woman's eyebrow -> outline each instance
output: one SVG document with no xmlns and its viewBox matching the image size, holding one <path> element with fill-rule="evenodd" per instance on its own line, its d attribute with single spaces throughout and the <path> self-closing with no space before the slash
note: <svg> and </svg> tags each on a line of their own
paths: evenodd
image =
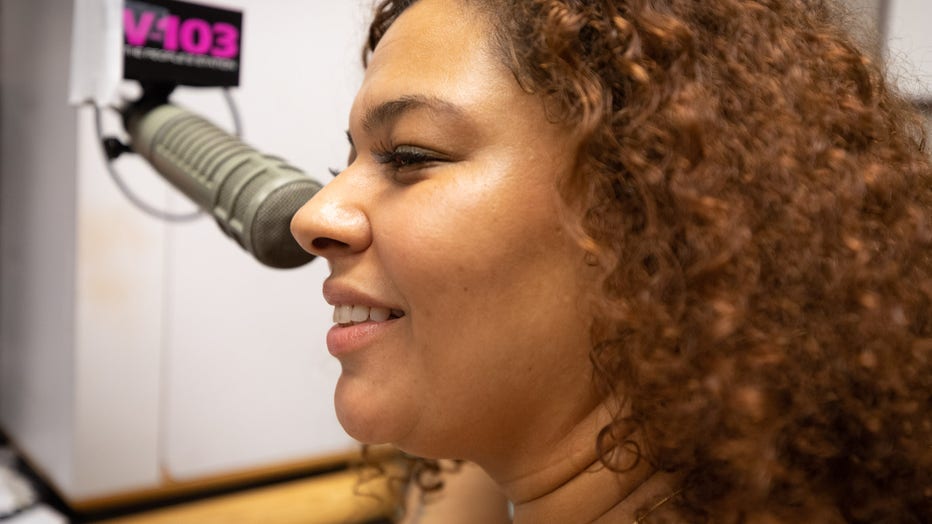
<svg viewBox="0 0 932 524">
<path fill-rule="evenodd" d="M 363 128 L 369 131 L 391 123 L 407 112 L 417 109 L 427 109 L 433 112 L 446 113 L 456 117 L 463 117 L 466 113 L 461 107 L 446 100 L 434 96 L 418 95 L 407 95 L 378 104 L 367 111 L 362 122 Z"/>
</svg>

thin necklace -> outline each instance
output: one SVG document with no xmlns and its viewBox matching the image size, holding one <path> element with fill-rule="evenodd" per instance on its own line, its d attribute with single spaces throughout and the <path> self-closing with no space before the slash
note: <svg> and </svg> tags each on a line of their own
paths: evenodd
<svg viewBox="0 0 932 524">
<path fill-rule="evenodd" d="M 642 524 L 643 520 L 653 512 L 681 493 L 683 488 L 679 488 L 674 491 L 656 503 L 651 507 L 643 514 L 636 518 L 633 524 Z"/>
</svg>

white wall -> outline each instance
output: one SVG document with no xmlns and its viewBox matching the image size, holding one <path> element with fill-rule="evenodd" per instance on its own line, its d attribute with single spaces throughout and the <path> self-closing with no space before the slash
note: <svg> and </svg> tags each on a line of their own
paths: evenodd
<svg viewBox="0 0 932 524">
<path fill-rule="evenodd" d="M 2 294 L 0 305 L 0 421 L 31 457 L 41 457 L 44 469 L 54 478 L 66 483 L 71 479 L 71 445 L 73 433 L 74 341 L 76 179 L 74 165 L 77 121 L 75 113 L 67 106 L 68 58 L 71 18 L 70 2 L 3 0 L 0 30 L 0 116 L 0 175 L 0 262 Z"/>
<path fill-rule="evenodd" d="M 886 0 L 885 24 L 884 30 L 886 41 L 885 55 L 893 72 L 898 78 L 900 87 L 913 99 L 928 103 L 932 102 L 932 4 L 927 0 Z"/>
<path fill-rule="evenodd" d="M 171 301 L 166 332 L 167 412 L 172 414 L 163 427 L 164 463 L 176 478 L 188 478 L 229 469 L 311 455 L 311 441 L 320 452 L 345 448 L 347 439 L 336 422 L 331 400 L 340 366 L 327 352 L 323 343 L 332 311 L 321 299 L 321 284 L 328 271 L 323 259 L 295 271 L 272 271 L 257 265 L 251 258 L 234 253 L 240 248 L 217 233 L 216 224 L 205 222 L 173 234 L 167 265 L 173 275 L 167 288 Z M 274 9 L 265 2 L 227 2 L 246 8 L 243 84 L 237 95 L 246 125 L 246 139 L 261 150 L 284 157 L 324 183 L 330 178 L 327 167 L 345 165 L 348 148 L 344 134 L 349 108 L 361 77 L 359 54 L 366 15 L 351 2 L 279 1 Z M 211 108 L 219 118 L 227 113 L 216 94 L 191 94 L 189 107 Z M 226 362 L 208 377 L 198 371 L 211 362 Z M 205 247 L 222 256 L 214 261 L 198 255 Z M 203 304 L 237 304 L 230 308 L 204 310 Z"/>
<path fill-rule="evenodd" d="M 331 398 L 339 368 L 322 343 L 332 312 L 319 296 L 327 265 L 320 260 L 296 270 L 282 271 L 262 267 L 223 234 L 209 218 L 178 226 L 154 220 L 131 206 L 108 179 L 94 130 L 92 110 L 67 107 L 72 3 L 60 0 L 2 1 L 0 88 L 2 187 L 2 316 L 0 320 L 0 424 L 72 502 L 202 477 L 303 460 L 355 448 L 336 423 Z M 211 4 L 244 10 L 242 86 L 233 93 L 242 114 L 246 141 L 264 152 L 281 156 L 324 183 L 329 177 L 326 167 L 344 164 L 346 115 L 360 78 L 359 53 L 370 1 L 218 0 Z M 191 207 L 136 157 L 118 158 L 115 165 L 135 192 L 155 206 L 179 210 Z M 230 129 L 230 115 L 218 90 L 181 89 L 172 99 Z M 116 115 L 107 114 L 103 125 L 110 134 L 121 132 Z"/>
</svg>

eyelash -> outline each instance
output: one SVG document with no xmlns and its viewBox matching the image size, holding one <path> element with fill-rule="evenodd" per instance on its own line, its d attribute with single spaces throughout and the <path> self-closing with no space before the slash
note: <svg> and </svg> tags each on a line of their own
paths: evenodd
<svg viewBox="0 0 932 524">
<path fill-rule="evenodd" d="M 427 151 L 415 146 L 404 145 L 393 148 L 383 145 L 378 145 L 372 155 L 378 163 L 382 165 L 387 165 L 396 171 L 416 166 L 433 162 L 442 161 L 443 159 Z M 337 177 L 342 171 L 342 169 L 332 168 L 327 168 L 332 176 Z"/>
<path fill-rule="evenodd" d="M 393 169 L 398 170 L 441 160 L 429 152 L 414 146 L 400 146 L 393 148 L 380 146 L 372 153 L 378 163 L 391 166 Z"/>
</svg>

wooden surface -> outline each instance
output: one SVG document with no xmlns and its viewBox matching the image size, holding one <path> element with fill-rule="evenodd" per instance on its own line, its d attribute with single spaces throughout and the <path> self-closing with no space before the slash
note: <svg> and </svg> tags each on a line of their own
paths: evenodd
<svg viewBox="0 0 932 524">
<path fill-rule="evenodd" d="M 359 471 L 351 469 L 339 472 L 218 497 L 147 512 L 131 516 L 95 522 L 95 524 L 323 524 L 345 524 L 369 522 L 392 515 L 395 505 L 385 476 L 363 482 Z"/>
<path fill-rule="evenodd" d="M 220 489 L 237 487 L 275 479 L 308 475 L 343 464 L 359 462 L 359 451 L 353 451 L 344 454 L 325 456 L 304 460 L 253 468 L 247 470 L 210 476 L 188 481 L 177 481 L 164 472 L 161 484 L 152 488 L 137 490 L 84 500 L 65 500 L 70 507 L 80 513 L 91 513 L 109 509 L 168 500 L 183 496 L 195 495 Z"/>
</svg>

